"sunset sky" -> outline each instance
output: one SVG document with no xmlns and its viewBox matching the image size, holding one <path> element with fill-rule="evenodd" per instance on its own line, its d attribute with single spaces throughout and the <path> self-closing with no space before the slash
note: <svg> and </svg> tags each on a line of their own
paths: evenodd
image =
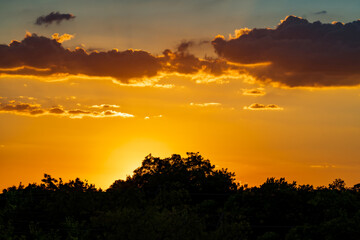
<svg viewBox="0 0 360 240">
<path fill-rule="evenodd" d="M 186 156 L 186 152 L 198 152 L 219 168 L 227 168 L 235 173 L 238 182 L 252 186 L 261 184 L 269 177 L 282 177 L 300 184 L 327 185 L 336 178 L 343 178 L 349 187 L 360 182 L 360 15 L 360 1 L 356 0 L 273 0 L 150 0 L 31 0 L 0 0 L 0 188 L 40 181 L 44 173 L 67 180 L 79 177 L 105 189 L 116 179 L 123 179 L 139 166 L 147 154 L 165 158 L 177 153 Z"/>
</svg>

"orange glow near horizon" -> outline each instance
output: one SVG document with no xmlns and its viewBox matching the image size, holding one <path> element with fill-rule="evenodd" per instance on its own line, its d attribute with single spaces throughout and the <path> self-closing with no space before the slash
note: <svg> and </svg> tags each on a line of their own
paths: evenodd
<svg viewBox="0 0 360 240">
<path fill-rule="evenodd" d="M 325 185 L 340 177 L 350 186 L 359 182 L 360 160 L 360 72 L 358 68 L 353 36 L 359 36 L 351 26 L 343 31 L 323 35 L 339 37 L 328 40 L 316 33 L 346 26 L 338 23 L 328 24 L 291 16 L 282 21 L 275 17 L 261 23 L 257 16 L 246 22 L 246 16 L 239 19 L 239 25 L 226 28 L 204 28 L 203 21 L 180 29 L 174 28 L 176 18 L 159 23 L 162 15 L 156 12 L 157 20 L 153 25 L 144 25 L 150 18 L 133 25 L 126 14 L 126 21 L 118 16 L 117 20 L 105 18 L 100 23 L 88 18 L 91 14 L 84 14 L 72 22 L 42 26 L 24 25 L 22 30 L 9 27 L 0 49 L 0 80 L 0 190 L 14 185 L 40 182 L 44 173 L 67 180 L 79 177 L 106 190 L 116 179 L 124 179 L 131 174 L 148 154 L 163 158 L 176 154 L 186 157 L 186 152 L 198 152 L 218 168 L 226 168 L 235 173 L 237 181 L 252 186 L 261 184 L 269 177 L 282 177 L 300 184 Z M 5 40 L 18 38 L 15 32 L 24 33 L 24 28 L 40 34 L 27 33 L 24 40 L 10 42 Z M 298 35 L 291 31 L 292 24 L 302 24 Z M 227 39 L 223 36 L 240 27 Z M 143 26 L 130 32 L 129 26 Z M 99 7 L 92 14 L 98 14 Z M 148 16 L 142 12 L 139 17 Z M 84 24 L 88 20 L 93 22 Z"/>
<path fill-rule="evenodd" d="M 20 183 L 39 182 L 44 172 L 65 180 L 80 177 L 105 189 L 117 179 L 123 179 L 139 166 L 146 155 L 151 154 L 157 157 L 169 157 L 173 154 L 182 154 L 184 157 L 186 152 L 199 152 L 219 168 L 226 168 L 236 173 L 237 181 L 247 183 L 251 186 L 261 184 L 268 177 L 285 177 L 303 184 L 326 185 L 336 178 L 341 177 L 350 185 L 358 182 L 357 174 L 349 174 L 360 167 L 353 162 L 357 154 L 354 150 L 360 131 L 354 127 L 358 123 L 351 114 L 329 115 L 332 110 L 343 106 L 343 102 L 348 102 L 359 97 L 356 89 L 341 89 L 329 91 L 307 91 L 296 89 L 261 88 L 265 95 L 257 96 L 245 95 L 237 89 L 251 89 L 252 84 L 231 80 L 224 84 L 197 84 L 180 76 L 168 77 L 173 79 L 174 84 L 183 84 L 183 87 L 167 88 L 130 88 L 126 86 L 116 85 L 109 81 L 94 81 L 85 78 L 72 80 L 68 82 L 40 82 L 34 79 L 2 79 L 1 82 L 5 87 L 7 82 L 12 82 L 14 94 L 27 97 L 18 97 L 19 101 L 39 103 L 47 110 L 54 105 L 62 105 L 64 109 L 88 108 L 96 105 L 95 111 L 104 111 L 104 105 L 115 106 L 114 110 L 133 114 L 135 118 L 86 118 L 78 119 L 60 118 L 50 115 L 34 118 L 21 115 L 0 114 L 2 130 L 0 138 L 0 157 L 4 162 L 0 172 L 2 188 Z M 256 102 L 265 106 L 273 103 L 285 109 L 284 111 L 247 111 L 242 109 Z M 288 102 L 284 96 L 296 97 L 296 101 L 313 108 L 299 108 Z M 324 108 L 323 102 L 330 97 L 340 99 L 337 103 Z M 5 103 L 15 98 L 4 97 L 0 100 Z M 347 123 L 349 127 L 335 123 L 339 121 Z M 203 93 L 200 89 L 207 89 Z M 98 94 L 95 98 L 94 91 Z M 19 175 L 14 173 L 19 170 Z M 348 139 L 345 143 L 342 139 Z"/>
</svg>

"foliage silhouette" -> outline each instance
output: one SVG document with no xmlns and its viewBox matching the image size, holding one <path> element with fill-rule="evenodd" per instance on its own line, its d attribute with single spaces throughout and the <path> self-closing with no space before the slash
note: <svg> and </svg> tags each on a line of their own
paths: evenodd
<svg viewBox="0 0 360 240">
<path fill-rule="evenodd" d="M 218 169 L 198 153 L 188 153 L 185 158 L 175 154 L 168 158 L 161 159 L 148 155 L 134 173 L 125 180 L 116 180 L 105 192 L 91 184 L 78 178 L 65 182 L 60 178 L 56 179 L 45 173 L 40 184 L 19 185 L 4 189 L 0 197 L 0 239 L 164 239 L 203 239 L 212 240 L 223 239 L 227 240 L 238 239 L 260 240 L 267 239 L 358 239 L 360 235 L 360 183 L 348 188 L 343 180 L 337 178 L 327 187 L 323 186 L 315 188 L 311 185 L 298 185 L 294 182 L 289 183 L 283 178 L 268 178 L 265 183 L 257 187 L 241 186 L 235 183 L 235 174 L 225 169 Z"/>
</svg>

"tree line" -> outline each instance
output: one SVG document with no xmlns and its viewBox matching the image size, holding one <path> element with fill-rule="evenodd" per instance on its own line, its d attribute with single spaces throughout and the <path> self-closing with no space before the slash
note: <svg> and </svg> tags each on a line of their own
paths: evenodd
<svg viewBox="0 0 360 240">
<path fill-rule="evenodd" d="M 218 169 L 198 153 L 187 153 L 187 158 L 176 154 L 163 159 L 147 155 L 139 168 L 135 169 L 132 176 L 128 176 L 126 180 L 117 180 L 106 190 L 99 189 L 85 181 L 78 178 L 65 182 L 60 178 L 56 179 L 45 173 L 40 184 L 19 185 L 4 189 L 0 197 L 0 239 L 73 239 L 110 239 L 133 240 L 137 239 L 156 240 L 199 240 L 236 239 L 261 240 L 282 239 L 286 240 L 321 239 L 337 239 L 358 240 L 360 235 L 360 183 L 348 188 L 343 180 L 337 178 L 327 186 L 315 187 L 311 185 L 299 185 L 295 182 L 289 182 L 282 178 L 268 178 L 261 186 L 250 187 L 235 183 L 235 174 L 225 169 Z"/>
</svg>

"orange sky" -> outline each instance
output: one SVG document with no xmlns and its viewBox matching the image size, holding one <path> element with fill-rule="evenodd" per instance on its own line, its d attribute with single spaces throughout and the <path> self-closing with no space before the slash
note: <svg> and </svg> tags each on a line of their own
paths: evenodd
<svg viewBox="0 0 360 240">
<path fill-rule="evenodd" d="M 251 14 L 229 32 L 220 28 L 226 17 L 220 14 L 220 23 L 205 31 L 198 26 L 179 21 L 179 35 L 161 35 L 161 41 L 155 41 L 150 29 L 143 29 L 150 39 L 141 38 L 137 20 L 129 20 L 128 28 L 120 30 L 130 35 L 122 38 L 111 23 L 100 32 L 99 25 L 94 24 L 94 34 L 79 28 L 85 26 L 84 19 L 91 19 L 76 3 L 72 11 L 68 2 L 60 13 L 70 13 L 77 17 L 41 26 L 33 25 L 37 17 L 50 13 L 49 8 L 29 8 L 29 12 L 12 5 L 7 6 L 10 12 L 22 11 L 23 24 L 15 28 L 5 25 L 0 26 L 6 34 L 0 48 L 0 189 L 21 183 L 39 182 L 44 173 L 67 180 L 79 177 L 105 189 L 117 179 L 123 179 L 135 170 L 147 154 L 163 157 L 197 151 L 218 167 L 234 171 L 238 181 L 252 186 L 261 184 L 269 177 L 284 177 L 302 184 L 327 185 L 336 178 L 343 178 L 349 187 L 359 182 L 360 158 L 360 74 L 357 69 L 358 53 L 352 47 L 360 45 L 356 38 L 360 33 L 341 24 L 316 24 L 299 17 L 286 17 L 270 9 L 268 20 L 277 19 L 276 25 L 267 25 Z M 328 12 L 318 16 L 321 20 L 348 19 Z M 158 20 L 153 9 L 147 13 L 155 26 Z M 109 20 L 105 13 L 98 13 L 99 22 Z M 316 14 L 307 10 L 308 19 L 316 19 Z M 210 19 L 206 14 L 214 11 L 209 9 L 199 14 Z M 325 34 L 328 28 L 339 34 Z M 114 20 L 124 17 L 113 13 Z M 95 14 L 92 4 L 88 13 Z M 355 31 L 345 35 L 340 34 L 345 31 Z M 261 30 L 253 30 L 255 23 Z M 233 31 L 245 27 L 250 29 L 239 31 Z M 141 13 L 146 6 L 139 5 Z M 186 33 L 184 26 L 191 26 Z M 165 30 L 172 27 L 164 25 Z M 126 50 L 130 47 L 138 50 Z"/>
</svg>

